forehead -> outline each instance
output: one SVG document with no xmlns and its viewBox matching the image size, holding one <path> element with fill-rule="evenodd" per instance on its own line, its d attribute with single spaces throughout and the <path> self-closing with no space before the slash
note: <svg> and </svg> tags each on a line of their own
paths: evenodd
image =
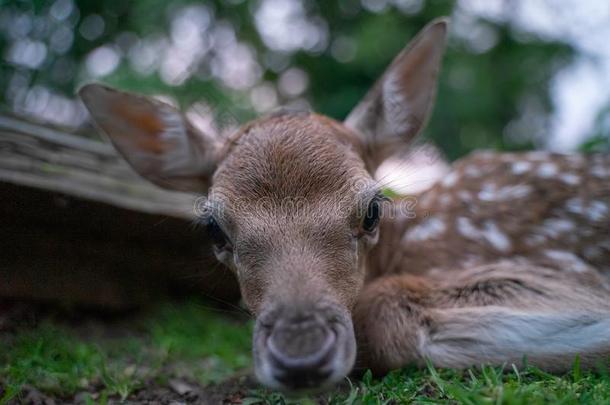
<svg viewBox="0 0 610 405">
<path fill-rule="evenodd" d="M 228 145 L 226 155 L 213 178 L 213 191 L 229 198 L 241 198 L 252 201 L 264 199 L 278 200 L 288 198 L 303 202 L 315 202 L 330 194 L 351 197 L 359 190 L 369 177 L 358 153 L 359 145 L 344 126 L 331 119 L 312 114 L 285 114 L 258 120 L 242 129 Z"/>
</svg>

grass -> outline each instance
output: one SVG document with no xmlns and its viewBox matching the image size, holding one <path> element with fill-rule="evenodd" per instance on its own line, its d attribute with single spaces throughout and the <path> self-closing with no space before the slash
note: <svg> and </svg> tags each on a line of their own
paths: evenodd
<svg viewBox="0 0 610 405">
<path fill-rule="evenodd" d="M 214 313 L 194 301 L 178 305 L 164 305 L 145 317 L 116 327 L 128 331 L 116 337 L 85 336 L 76 328 L 46 321 L 32 329 L 26 329 L 4 336 L 0 335 L 0 389 L 0 405 L 19 395 L 25 385 L 31 386 L 49 395 L 65 398 L 80 392 L 95 391 L 103 397 L 116 397 L 124 399 L 147 382 L 153 380 L 161 384 L 171 377 L 187 378 L 201 384 L 218 381 L 249 365 L 250 359 L 250 325 L 232 320 Z"/>
<path fill-rule="evenodd" d="M 244 400 L 243 405 L 274 404 L 312 404 L 320 402 L 328 404 L 344 405 L 359 404 L 367 405 L 394 404 L 498 404 L 515 405 L 558 404 L 610 404 L 610 378 L 605 373 L 574 372 L 564 376 L 551 375 L 531 367 L 522 370 L 487 367 L 462 371 L 448 370 L 438 370 L 429 366 L 426 370 L 407 369 L 395 371 L 380 379 L 373 379 L 370 373 L 366 373 L 360 382 L 351 381 L 350 388 L 340 393 L 333 393 L 315 400 L 310 398 L 287 398 L 279 394 L 263 390 L 254 391 Z"/>
<path fill-rule="evenodd" d="M 229 319 L 207 309 L 195 302 L 163 305 L 145 317 L 118 327 L 130 331 L 113 337 L 85 334 L 77 327 L 46 321 L 35 327 L 0 336 L 0 396 L 0 403 L 18 399 L 24 386 L 34 387 L 45 394 L 61 398 L 72 398 L 80 392 L 97 393 L 96 401 L 103 404 L 109 398 L 123 400 L 152 381 L 160 385 L 167 384 L 169 379 L 179 377 L 202 385 L 223 380 L 238 370 L 250 366 L 250 342 L 251 324 Z M 461 371 L 436 369 L 430 366 L 422 370 L 410 368 L 393 372 L 381 379 L 374 378 L 367 372 L 360 380 L 352 380 L 334 392 L 313 398 L 288 398 L 278 393 L 260 389 L 252 390 L 241 400 L 242 405 L 265 404 L 400 404 L 404 403 L 467 404 L 610 404 L 610 378 L 607 373 L 582 371 L 577 360 L 572 372 L 562 376 L 550 375 L 532 367 L 519 370 L 513 367 L 496 368 L 486 367 Z"/>
</svg>

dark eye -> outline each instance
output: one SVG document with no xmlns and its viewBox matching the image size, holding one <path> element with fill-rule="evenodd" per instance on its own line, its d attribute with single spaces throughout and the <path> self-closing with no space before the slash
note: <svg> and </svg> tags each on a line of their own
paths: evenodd
<svg viewBox="0 0 610 405">
<path fill-rule="evenodd" d="M 376 228 L 378 224 L 380 219 L 380 215 L 381 211 L 380 202 L 378 198 L 374 198 L 369 204 L 362 222 L 362 227 L 365 232 L 373 232 Z"/>
<path fill-rule="evenodd" d="M 221 247 L 225 246 L 227 244 L 227 240 L 226 236 L 220 227 L 215 219 L 211 216 L 206 219 L 205 223 L 206 229 L 210 238 L 216 246 Z"/>
</svg>

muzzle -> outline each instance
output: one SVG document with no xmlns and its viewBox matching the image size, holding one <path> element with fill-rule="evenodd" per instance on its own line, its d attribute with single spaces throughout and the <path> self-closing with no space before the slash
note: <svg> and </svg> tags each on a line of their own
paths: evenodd
<svg viewBox="0 0 610 405">
<path fill-rule="evenodd" d="M 350 372 L 355 360 L 356 346 L 351 318 L 347 310 L 333 304 L 316 304 L 291 308 L 282 305 L 264 312 L 258 317 L 254 333 L 253 346 L 256 375 L 260 382 L 272 388 L 287 391 L 316 391 L 331 386 L 345 377 Z"/>
</svg>

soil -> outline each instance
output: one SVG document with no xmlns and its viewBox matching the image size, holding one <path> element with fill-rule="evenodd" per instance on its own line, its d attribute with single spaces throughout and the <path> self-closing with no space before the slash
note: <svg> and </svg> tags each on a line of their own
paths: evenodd
<svg viewBox="0 0 610 405">
<path fill-rule="evenodd" d="M 220 404 L 241 404 L 248 391 L 256 386 L 255 382 L 249 375 L 230 379 L 220 384 L 204 387 L 185 382 L 181 382 L 188 390 L 177 389 L 178 384 L 174 383 L 167 386 L 161 386 L 151 381 L 145 388 L 135 392 L 124 401 L 117 398 L 108 398 L 108 404 L 155 404 L 164 405 L 197 404 L 215 405 Z M 82 392 L 70 398 L 53 398 L 32 387 L 24 387 L 19 399 L 12 400 L 8 404 L 12 405 L 22 404 L 45 405 L 76 404 L 87 404 L 89 399 L 95 402 L 100 399 L 99 393 L 93 392 Z M 3 391 L 0 387 L 0 397 Z"/>
<path fill-rule="evenodd" d="M 72 331 L 83 337 L 112 338 L 138 335 L 138 330 L 134 331 L 132 321 L 138 314 L 123 313 L 119 315 L 93 311 L 76 310 L 72 308 L 63 308 L 42 303 L 0 300 L 0 338 L 11 340 L 14 331 L 34 327 L 43 320 L 51 318 L 55 322 L 69 326 Z M 257 387 L 256 383 L 252 375 L 246 370 L 216 385 L 202 386 L 194 382 L 180 379 L 170 379 L 165 385 L 153 380 L 145 382 L 144 388 L 135 391 L 124 402 L 118 397 L 107 397 L 107 404 L 169 404 L 173 405 L 184 404 L 241 404 L 243 398 L 247 396 L 249 391 Z M 52 397 L 31 386 L 24 386 L 19 396 L 8 402 L 9 405 L 17 404 L 53 405 L 66 404 L 84 404 L 101 402 L 100 393 L 94 386 L 69 398 Z M 0 380 L 0 399 L 5 391 Z"/>
</svg>

